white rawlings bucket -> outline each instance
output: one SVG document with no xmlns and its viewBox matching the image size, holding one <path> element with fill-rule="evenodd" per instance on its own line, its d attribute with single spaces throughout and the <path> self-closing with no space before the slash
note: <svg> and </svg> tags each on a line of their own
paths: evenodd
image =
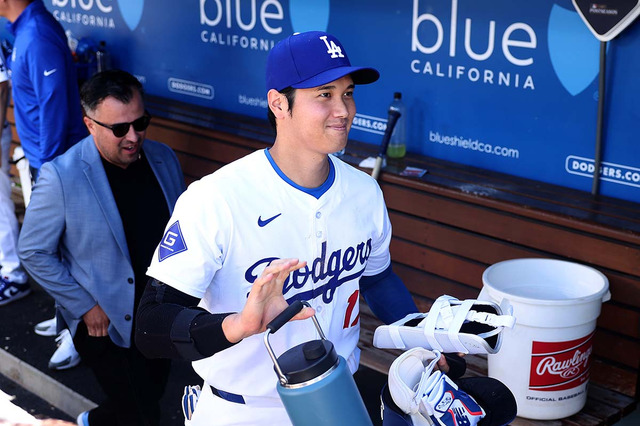
<svg viewBox="0 0 640 426">
<path fill-rule="evenodd" d="M 585 406 L 593 337 L 602 302 L 610 300 L 608 280 L 601 272 L 586 266 L 570 262 L 548 259 L 515 259 L 497 263 L 487 268 L 483 274 L 483 287 L 478 299 L 500 303 L 506 299 L 512 306 L 517 325 L 511 329 L 504 329 L 501 350 L 496 354 L 488 355 L 488 374 L 504 383 L 514 394 L 518 407 L 517 415 L 524 418 L 545 420 L 565 418 L 578 412 Z"/>
</svg>

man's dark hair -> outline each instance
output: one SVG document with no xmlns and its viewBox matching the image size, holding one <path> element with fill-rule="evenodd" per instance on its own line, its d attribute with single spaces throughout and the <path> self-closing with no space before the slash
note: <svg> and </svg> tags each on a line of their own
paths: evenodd
<svg viewBox="0 0 640 426">
<path fill-rule="evenodd" d="M 292 114 L 292 110 L 295 98 L 296 89 L 291 87 L 287 87 L 278 93 L 284 94 L 288 102 L 288 110 L 290 115 Z M 270 108 L 268 108 L 268 119 L 275 133 L 277 134 L 276 118 Z"/>
<path fill-rule="evenodd" d="M 110 96 L 118 100 L 123 103 L 128 104 L 134 96 L 134 90 L 137 90 L 142 97 L 144 93 L 142 85 L 135 77 L 126 71 L 118 70 L 107 70 L 96 74 L 84 83 L 81 88 L 80 93 L 81 102 L 85 112 L 90 111 L 94 111 L 103 100 Z"/>
</svg>

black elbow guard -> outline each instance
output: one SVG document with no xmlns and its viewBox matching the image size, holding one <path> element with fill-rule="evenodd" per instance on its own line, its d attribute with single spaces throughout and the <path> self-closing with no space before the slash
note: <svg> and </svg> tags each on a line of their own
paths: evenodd
<svg viewBox="0 0 640 426">
<path fill-rule="evenodd" d="M 202 354 L 197 350 L 195 343 L 192 338 L 190 330 L 193 320 L 198 316 L 204 314 L 204 310 L 189 308 L 185 308 L 177 314 L 172 324 L 170 332 L 170 337 L 171 341 L 178 352 L 184 359 L 191 360 L 196 360 L 206 357 Z"/>
<path fill-rule="evenodd" d="M 181 292 L 170 286 L 153 279 L 148 282 L 147 288 L 150 292 L 154 304 L 162 310 L 161 317 L 154 317 L 160 322 L 171 326 L 163 329 L 171 344 L 180 357 L 187 360 L 193 361 L 208 357 L 233 345 L 226 338 L 222 329 L 222 321 L 231 313 L 218 313 L 214 314 L 195 306 L 199 303 L 199 299 Z"/>
<path fill-rule="evenodd" d="M 176 356 L 189 360 L 201 359 L 206 357 L 197 350 L 190 330 L 192 322 L 197 316 L 207 314 L 205 310 L 195 307 L 198 303 L 199 299 L 182 292 L 153 278 L 148 281 L 139 309 L 139 325 L 145 330 L 143 334 L 146 339 L 147 346 L 151 346 L 154 353 L 172 358 Z M 167 342 L 171 344 L 174 350 L 166 353 Z"/>
</svg>

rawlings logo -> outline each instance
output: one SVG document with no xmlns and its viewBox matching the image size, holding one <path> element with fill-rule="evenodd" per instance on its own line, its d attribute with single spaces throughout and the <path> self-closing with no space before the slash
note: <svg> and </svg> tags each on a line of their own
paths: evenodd
<svg viewBox="0 0 640 426">
<path fill-rule="evenodd" d="M 283 294 L 287 295 L 291 290 L 303 288 L 309 279 L 315 284 L 321 281 L 327 280 L 324 284 L 291 296 L 287 300 L 288 304 L 298 300 L 307 301 L 322 295 L 323 303 L 330 303 L 333 299 L 336 289 L 344 283 L 358 278 L 364 271 L 364 267 L 349 275 L 341 277 L 342 272 L 352 270 L 358 265 L 364 266 L 372 251 L 371 238 L 367 241 L 359 244 L 355 247 L 349 247 L 344 250 L 336 250 L 327 256 L 327 248 L 326 241 L 322 243 L 321 256 L 308 263 L 305 267 L 295 271 L 284 281 Z M 269 263 L 278 258 L 272 257 L 262 259 L 250 266 L 245 274 L 245 279 L 252 284 L 258 276 Z"/>
<path fill-rule="evenodd" d="M 593 333 L 583 338 L 566 342 L 533 342 L 530 380 L 529 389 L 551 391 L 571 389 L 584 383 L 588 378 Z"/>
<path fill-rule="evenodd" d="M 576 350 L 571 359 L 561 360 L 557 360 L 555 356 L 549 356 L 542 359 L 538 365 L 536 371 L 537 375 L 544 375 L 545 373 L 553 375 L 557 375 L 563 378 L 571 378 L 577 375 L 588 366 L 589 359 L 592 349 L 590 348 L 585 352 L 581 352 L 580 350 Z"/>
</svg>

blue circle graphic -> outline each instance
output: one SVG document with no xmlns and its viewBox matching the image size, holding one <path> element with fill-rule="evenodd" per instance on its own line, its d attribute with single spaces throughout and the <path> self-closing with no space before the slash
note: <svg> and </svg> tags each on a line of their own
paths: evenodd
<svg viewBox="0 0 640 426">
<path fill-rule="evenodd" d="M 289 9 L 292 25 L 294 32 L 317 31 L 326 31 L 328 26 L 330 7 L 330 0 L 290 0 L 289 5 Z"/>
<path fill-rule="evenodd" d="M 118 5 L 122 16 L 125 22 L 131 31 L 133 32 L 140 22 L 142 15 L 144 7 L 144 0 L 118 0 Z"/>
</svg>

